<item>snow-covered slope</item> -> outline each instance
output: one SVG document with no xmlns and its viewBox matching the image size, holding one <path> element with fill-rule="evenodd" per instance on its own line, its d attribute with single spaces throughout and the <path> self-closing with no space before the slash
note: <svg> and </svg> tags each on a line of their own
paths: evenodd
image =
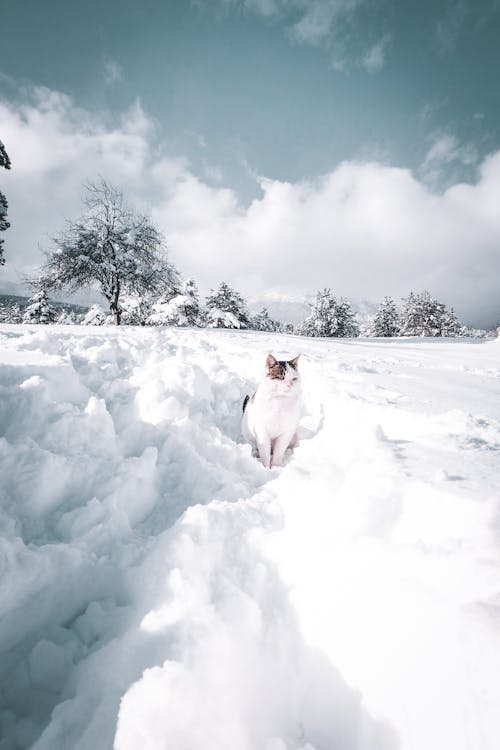
<svg viewBox="0 0 500 750">
<path fill-rule="evenodd" d="M 496 750 L 500 743 L 500 550 L 499 545 L 500 341 L 356 340 L 326 341 L 248 332 L 11 326 L 0 326 L 1 522 L 0 559 L 0 749 L 71 750 L 305 750 Z M 238 437 L 241 400 L 255 386 L 268 351 L 290 356 L 300 352 L 306 406 L 300 447 L 285 468 L 265 471 Z"/>
</svg>

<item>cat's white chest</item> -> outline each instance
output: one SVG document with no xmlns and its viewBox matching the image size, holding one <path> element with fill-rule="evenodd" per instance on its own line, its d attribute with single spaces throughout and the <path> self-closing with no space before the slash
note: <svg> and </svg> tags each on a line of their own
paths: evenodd
<svg viewBox="0 0 500 750">
<path fill-rule="evenodd" d="M 265 388 L 259 388 L 255 394 L 252 406 L 252 420 L 254 429 L 258 432 L 265 432 L 271 439 L 276 438 L 285 433 L 294 433 L 297 428 L 300 416 L 301 401 L 300 392 L 285 395 L 277 394 Z"/>
</svg>

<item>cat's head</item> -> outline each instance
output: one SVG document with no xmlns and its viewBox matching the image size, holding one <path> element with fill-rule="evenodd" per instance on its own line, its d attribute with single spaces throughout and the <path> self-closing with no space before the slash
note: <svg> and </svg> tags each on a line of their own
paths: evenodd
<svg viewBox="0 0 500 750">
<path fill-rule="evenodd" d="M 298 371 L 298 360 L 301 355 L 297 355 L 294 359 L 286 361 L 278 361 L 272 354 L 268 354 L 266 361 L 266 377 L 271 380 L 278 390 L 287 393 L 292 393 L 300 388 L 300 375 Z"/>
</svg>

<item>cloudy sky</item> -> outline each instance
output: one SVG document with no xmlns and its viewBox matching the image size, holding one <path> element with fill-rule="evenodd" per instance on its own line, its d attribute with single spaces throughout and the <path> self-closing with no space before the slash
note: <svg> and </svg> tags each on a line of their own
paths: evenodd
<svg viewBox="0 0 500 750">
<path fill-rule="evenodd" d="M 500 0 L 159 0 L 68 3 L 63 0 L 26 0 L 3 7 L 0 61 L 0 136 L 12 160 L 12 171 L 0 173 L 0 185 L 8 197 L 11 229 L 4 234 L 7 263 L 0 272 L 0 285 L 39 265 L 54 233 L 79 213 L 82 181 L 101 175 L 121 186 L 131 202 L 150 213 L 165 233 L 171 257 L 185 275 L 195 276 L 204 292 L 223 278 L 250 296 L 265 290 L 304 295 L 326 285 L 340 295 L 377 301 L 387 294 L 397 297 L 426 288 L 454 307 L 467 322 L 489 326 L 500 321 Z"/>
</svg>

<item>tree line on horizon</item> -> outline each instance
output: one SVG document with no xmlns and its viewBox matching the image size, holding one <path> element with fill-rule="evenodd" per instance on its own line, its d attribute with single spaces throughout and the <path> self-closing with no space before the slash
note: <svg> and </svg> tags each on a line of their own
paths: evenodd
<svg viewBox="0 0 500 750">
<path fill-rule="evenodd" d="M 249 313 L 245 299 L 225 282 L 209 292 L 204 306 L 200 301 L 197 285 L 193 279 L 180 280 L 157 299 L 147 295 L 127 295 L 122 298 L 119 310 L 121 325 L 220 328 L 284 333 L 315 337 L 354 338 L 360 336 L 389 338 L 411 336 L 438 337 L 481 337 L 487 335 L 486 331 L 468 328 L 462 325 L 454 312 L 425 291 L 419 294 L 409 293 L 399 311 L 392 297 L 385 297 L 372 321 L 364 326 L 359 324 L 349 302 L 343 298 L 337 299 L 328 288 L 318 291 L 310 306 L 310 314 L 298 325 L 273 319 L 265 307 L 254 316 Z M 14 303 L 0 309 L 0 322 L 34 324 L 73 324 L 97 326 L 115 324 L 114 316 L 95 303 L 86 312 L 78 313 L 60 304 L 58 310 L 42 288 L 29 299 L 24 309 Z"/>
<path fill-rule="evenodd" d="M 168 260 L 162 235 L 149 218 L 128 206 L 121 192 L 104 180 L 85 184 L 84 213 L 78 220 L 68 222 L 64 230 L 53 239 L 53 249 L 46 254 L 46 260 L 36 275 L 27 279 L 34 292 L 23 312 L 14 305 L 0 311 L 2 322 L 42 323 L 81 323 L 91 325 L 113 324 L 191 326 L 284 332 L 316 337 L 356 337 L 360 335 L 360 327 L 349 302 L 342 297 L 337 299 L 328 288 L 318 291 L 311 305 L 310 314 L 298 326 L 273 320 L 265 307 L 256 315 L 249 315 L 245 299 L 225 282 L 209 292 L 204 307 L 200 302 L 195 280 L 184 280 L 173 264 Z M 453 311 L 424 291 L 418 295 L 411 291 L 399 312 L 392 298 L 385 297 L 370 327 L 361 331 L 364 335 L 385 337 L 402 336 L 452 336 L 475 335 L 461 324 Z M 107 302 L 108 313 L 96 304 L 80 317 L 68 309 L 58 315 L 49 300 L 48 293 L 66 290 L 71 293 L 96 287 Z M 10 168 L 10 162 L 2 157 L 1 165 Z M 5 203 L 4 196 L 0 193 L 0 209 Z M 5 212 L 0 211 L 0 222 L 5 220 Z"/>
</svg>

